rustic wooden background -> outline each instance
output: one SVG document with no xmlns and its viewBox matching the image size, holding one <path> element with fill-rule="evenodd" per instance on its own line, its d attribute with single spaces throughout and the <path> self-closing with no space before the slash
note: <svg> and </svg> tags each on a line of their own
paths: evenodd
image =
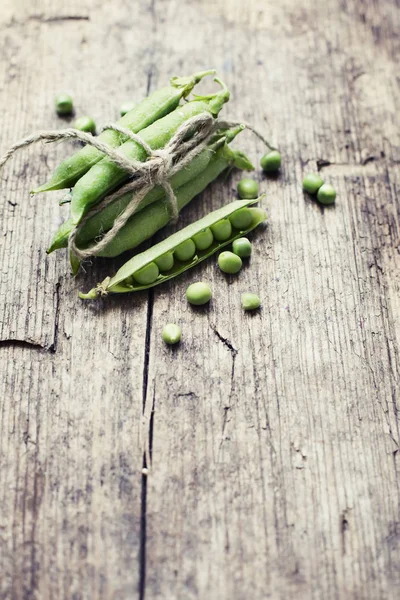
<svg viewBox="0 0 400 600">
<path fill-rule="evenodd" d="M 335 0 L 326 3 L 307 0 L 140 0 L 69 0 L 7 0 L 0 13 L 0 153 L 31 131 L 64 126 L 53 112 L 53 97 L 63 89 L 73 92 L 78 113 L 91 113 L 100 124 L 115 119 L 122 100 L 138 100 L 173 76 L 215 66 L 233 91 L 226 114 L 245 118 L 268 133 L 282 150 L 284 161 L 281 176 L 271 180 L 256 172 L 270 217 L 268 227 L 255 233 L 252 263 L 232 282 L 222 277 L 212 260 L 182 278 L 151 292 L 84 304 L 75 295 L 113 271 L 117 263 L 99 262 L 76 280 L 70 279 L 65 252 L 47 257 L 44 250 L 66 211 L 58 206 L 58 193 L 29 198 L 29 188 L 42 181 L 71 148 L 64 144 L 32 148 L 17 155 L 2 173 L 0 212 L 0 599 L 225 600 L 297 599 L 398 599 L 400 584 L 399 444 L 400 240 L 399 226 L 400 100 L 399 91 L 400 21 L 399 0 Z M 318 168 L 338 190 L 337 206 L 323 210 L 301 192 L 302 174 Z M 182 214 L 182 226 L 232 198 L 239 173 L 226 182 L 218 182 Z M 187 284 L 201 278 L 211 282 L 215 293 L 210 309 L 193 311 L 183 298 Z M 166 321 L 181 322 L 184 340 L 176 351 L 164 346 L 159 335 Z M 241 291 L 259 291 L 264 305 L 260 314 L 243 314 L 238 303 Z M 256 162 L 264 148 L 247 133 L 237 142 Z M 149 476 L 142 476 L 146 443 L 152 452 Z"/>
</svg>

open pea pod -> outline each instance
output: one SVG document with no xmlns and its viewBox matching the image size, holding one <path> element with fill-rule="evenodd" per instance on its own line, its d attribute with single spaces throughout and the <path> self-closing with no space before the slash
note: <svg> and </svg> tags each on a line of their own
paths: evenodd
<svg viewBox="0 0 400 600">
<path fill-rule="evenodd" d="M 226 245 L 231 244 L 234 240 L 247 234 L 266 219 L 266 211 L 262 208 L 249 206 L 258 202 L 259 198 L 255 200 L 237 200 L 209 214 L 196 222 L 173 234 L 164 240 L 132 258 L 121 267 L 113 277 L 108 277 L 100 284 L 91 290 L 87 294 L 79 293 L 79 297 L 83 299 L 94 299 L 99 296 L 111 293 L 123 293 L 143 290 L 167 281 L 193 267 L 217 252 Z"/>
</svg>

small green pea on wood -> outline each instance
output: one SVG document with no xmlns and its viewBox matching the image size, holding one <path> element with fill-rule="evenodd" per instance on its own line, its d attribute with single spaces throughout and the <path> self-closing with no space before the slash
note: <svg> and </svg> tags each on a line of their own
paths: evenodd
<svg viewBox="0 0 400 600">
<path fill-rule="evenodd" d="M 238 182 L 237 190 L 238 194 L 241 199 L 253 199 L 257 198 L 258 194 L 258 183 L 250 178 L 244 178 Z"/>
<path fill-rule="evenodd" d="M 94 136 L 96 129 L 96 125 L 92 117 L 86 116 L 82 116 L 75 120 L 74 124 L 74 128 L 85 132 L 92 133 Z"/>
<path fill-rule="evenodd" d="M 197 282 L 192 284 L 187 288 L 186 293 L 186 298 L 190 304 L 199 306 L 205 304 L 209 302 L 212 296 L 212 292 L 211 288 L 207 283 L 203 282 Z"/>
<path fill-rule="evenodd" d="M 303 182 L 303 189 L 307 192 L 312 195 L 316 195 L 317 201 L 321 204 L 325 205 L 329 205 L 334 203 L 336 198 L 336 192 L 332 185 L 326 184 L 320 175 L 316 173 L 309 173 L 304 177 Z"/>
<path fill-rule="evenodd" d="M 243 237 L 244 238 L 239 238 L 233 241 L 232 247 L 233 253 L 242 258 L 250 258 L 252 251 L 252 244 L 247 238 Z"/>
<path fill-rule="evenodd" d="M 58 115 L 63 116 L 71 115 L 73 112 L 73 99 L 68 93 L 62 93 L 56 96 L 55 105 L 56 111 Z"/>
<path fill-rule="evenodd" d="M 164 327 L 162 331 L 162 338 L 165 343 L 169 345 L 173 345 L 178 343 L 181 338 L 181 328 L 177 324 L 171 323 L 167 323 Z"/>
<path fill-rule="evenodd" d="M 253 293 L 244 293 L 241 297 L 241 304 L 243 309 L 247 311 L 250 310 L 255 310 L 259 308 L 261 304 L 261 300 L 260 300 L 259 296 Z"/>
<path fill-rule="evenodd" d="M 218 264 L 221 271 L 228 274 L 236 274 L 241 270 L 242 266 L 242 261 L 240 257 L 232 252 L 228 251 L 224 251 L 219 255 L 218 260 Z"/>
<path fill-rule="evenodd" d="M 280 169 L 281 165 L 281 155 L 278 150 L 273 150 L 262 156 L 260 160 L 260 165 L 265 173 L 275 173 Z"/>
</svg>

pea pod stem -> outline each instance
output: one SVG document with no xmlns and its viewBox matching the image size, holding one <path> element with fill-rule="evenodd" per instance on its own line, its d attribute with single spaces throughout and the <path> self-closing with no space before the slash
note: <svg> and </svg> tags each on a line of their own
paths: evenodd
<svg viewBox="0 0 400 600">
<path fill-rule="evenodd" d="M 231 128 L 240 124 L 244 126 L 247 129 L 252 132 L 271 150 L 279 150 L 274 146 L 273 146 L 259 130 L 249 123 L 245 121 L 224 120 L 220 120 L 220 127 L 222 128 L 224 127 Z"/>
<path fill-rule="evenodd" d="M 163 275 L 159 275 L 153 283 L 142 285 L 134 282 L 133 276 L 155 262 L 157 258 L 173 251 L 186 240 L 191 239 L 197 234 L 224 219 L 229 218 L 258 201 L 260 198 L 256 200 L 238 200 L 227 205 L 179 231 L 142 253 L 137 255 L 124 264 L 112 278 L 107 277 L 104 282 L 91 290 L 86 294 L 79 293 L 79 297 L 83 299 L 92 299 L 100 295 L 105 295 L 109 293 L 123 293 L 144 290 L 169 280 L 177 276 L 208 258 L 225 246 L 232 243 L 236 239 L 247 234 L 266 219 L 266 214 L 264 209 L 253 207 L 248 209 L 251 214 L 251 222 L 245 229 L 241 230 L 233 228 L 228 240 L 220 241 L 214 240 L 211 246 L 204 250 L 198 250 L 193 258 L 185 262 L 178 261 L 171 270 Z"/>
</svg>

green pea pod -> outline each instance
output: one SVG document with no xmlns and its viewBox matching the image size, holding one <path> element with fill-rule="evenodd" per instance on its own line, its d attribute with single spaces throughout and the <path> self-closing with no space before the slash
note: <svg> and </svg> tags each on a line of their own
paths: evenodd
<svg viewBox="0 0 400 600">
<path fill-rule="evenodd" d="M 171 218 L 169 204 L 163 199 L 148 206 L 138 213 L 132 216 L 114 238 L 98 256 L 112 258 L 128 250 L 132 250 L 151 237 L 159 230 L 168 224 Z M 217 151 L 205 170 L 194 179 L 176 190 L 176 195 L 178 211 L 182 210 L 192 199 L 205 190 L 225 169 L 231 165 L 235 166 L 237 151 L 231 149 L 226 145 Z"/>
<path fill-rule="evenodd" d="M 77 237 L 77 243 L 79 247 L 112 228 L 115 219 L 126 209 L 132 198 L 132 191 L 108 205 L 100 212 L 92 217 L 84 224 Z M 198 176 L 208 165 L 217 150 L 226 143 L 230 143 L 245 127 L 239 126 L 225 131 L 223 138 L 217 135 L 217 140 L 208 148 L 197 156 L 183 169 L 174 175 L 169 181 L 173 189 L 176 190 Z M 73 228 L 73 223 L 71 219 L 62 224 L 54 236 L 47 253 L 68 246 L 68 238 Z M 144 198 L 138 207 L 135 214 L 150 204 L 165 197 L 165 190 L 160 186 L 155 186 Z M 241 168 L 248 170 L 255 169 L 244 154 Z M 235 155 L 240 161 L 240 151 L 235 151 Z"/>
<path fill-rule="evenodd" d="M 207 75 L 215 74 L 214 69 L 194 74 L 190 76 L 171 79 L 170 86 L 162 88 L 154 92 L 116 122 L 117 124 L 137 133 L 159 119 L 176 109 L 181 99 L 186 97 L 200 80 Z M 61 163 L 56 169 L 50 180 L 31 192 L 36 193 L 72 187 L 91 167 L 104 158 L 104 154 L 92 146 L 88 145 Z M 106 130 L 97 137 L 103 142 L 114 148 L 119 146 L 127 139 L 116 131 Z"/>
<path fill-rule="evenodd" d="M 177 276 L 213 255 L 225 246 L 232 243 L 236 239 L 247 234 L 266 219 L 266 213 L 264 209 L 256 207 L 247 208 L 258 200 L 237 200 L 209 214 L 205 217 L 179 231 L 142 253 L 135 256 L 122 266 L 112 278 L 108 277 L 98 286 L 90 290 L 87 294 L 79 293 L 79 297 L 83 299 L 92 299 L 110 293 L 123 293 L 144 290 L 169 280 Z M 185 261 L 176 259 L 171 269 L 164 273 L 159 273 L 152 281 L 139 284 L 138 280 L 145 280 L 145 274 L 155 273 L 153 265 L 157 265 L 159 258 L 174 252 L 186 242 L 202 232 L 209 229 L 224 219 L 230 219 L 237 213 L 244 210 L 249 210 L 251 220 L 246 229 L 240 230 L 233 227 L 230 237 L 222 242 L 214 239 L 209 247 L 203 250 L 197 249 L 193 257 Z"/>
<path fill-rule="evenodd" d="M 108 193 L 121 185 L 129 178 L 129 174 L 118 166 L 110 158 L 104 158 L 95 165 L 82 177 L 78 181 L 72 191 L 71 206 L 71 215 L 74 225 L 78 224 L 83 216 L 92 205 L 96 203 Z M 162 148 L 166 145 L 184 122 L 201 113 L 208 112 L 215 116 L 219 113 L 224 103 L 229 100 L 229 90 L 216 78 L 217 82 L 221 84 L 222 89 L 210 98 L 205 100 L 190 101 L 154 123 L 140 132 L 141 138 L 154 150 Z M 141 161 L 146 160 L 147 156 L 145 150 L 131 139 L 120 146 L 119 151 L 126 158 Z"/>
</svg>

